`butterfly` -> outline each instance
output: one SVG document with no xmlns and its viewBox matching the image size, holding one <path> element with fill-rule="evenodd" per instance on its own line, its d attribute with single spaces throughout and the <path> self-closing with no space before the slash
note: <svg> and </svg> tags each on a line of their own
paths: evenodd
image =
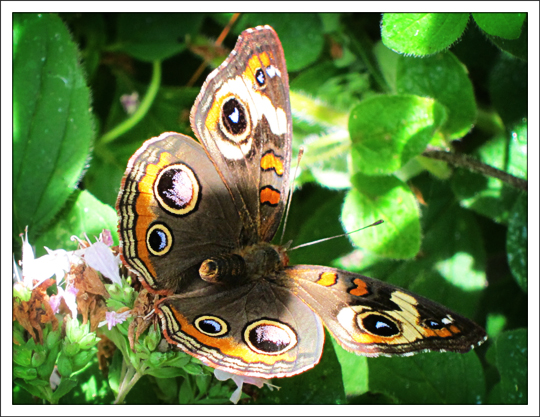
<svg viewBox="0 0 540 417">
<path fill-rule="evenodd" d="M 191 111 L 191 127 L 201 143 L 185 135 L 169 132 L 146 141 L 129 160 L 117 202 L 122 258 L 124 263 L 135 272 L 146 289 L 163 297 L 156 306 L 165 339 L 210 366 L 240 375 L 267 378 L 292 376 L 310 369 L 319 362 L 324 344 L 324 325 L 345 350 L 370 357 L 412 354 L 427 351 L 466 352 L 486 340 L 486 333 L 477 324 L 437 303 L 403 289 L 362 275 L 324 266 L 290 265 L 286 247 L 271 243 L 282 219 L 290 187 L 292 127 L 288 77 L 283 50 L 276 32 L 268 25 L 243 31 L 229 57 L 207 77 Z"/>
</svg>

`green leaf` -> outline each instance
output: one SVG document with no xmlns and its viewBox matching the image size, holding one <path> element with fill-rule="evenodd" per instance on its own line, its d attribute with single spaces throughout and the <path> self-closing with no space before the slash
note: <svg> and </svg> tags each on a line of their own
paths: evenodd
<svg viewBox="0 0 540 417">
<path fill-rule="evenodd" d="M 37 378 L 37 370 L 34 368 L 29 368 L 18 366 L 13 366 L 13 376 L 16 378 L 21 378 L 27 380 L 31 380 Z"/>
<path fill-rule="evenodd" d="M 351 111 L 349 122 L 349 128 L 352 144 L 352 152 L 354 167 L 357 171 L 369 175 L 378 175 L 391 174 L 400 168 L 408 161 L 421 153 L 444 122 L 446 115 L 444 107 L 434 100 L 411 95 L 400 96 L 380 96 L 372 97 L 363 101 Z"/>
<path fill-rule="evenodd" d="M 63 23 L 55 14 L 15 14 L 13 29 L 13 205 L 13 235 L 18 235 L 28 224 L 31 240 L 59 211 L 72 193 L 82 174 L 89 157 L 94 134 L 89 92 L 80 66 L 76 47 Z"/>
<path fill-rule="evenodd" d="M 63 378 L 66 377 L 66 378 L 70 376 L 71 375 L 73 371 L 73 367 L 72 363 L 70 359 L 67 355 L 62 352 L 58 358 L 57 362 L 58 370 L 58 371 Z"/>
<path fill-rule="evenodd" d="M 58 354 L 60 350 L 60 346 L 59 344 L 52 348 L 49 352 L 47 356 L 46 360 L 42 365 L 37 368 L 38 373 L 40 377 L 48 380 L 54 368 Z"/>
<path fill-rule="evenodd" d="M 499 179 L 459 168 L 455 170 L 450 182 L 453 192 L 460 201 L 460 205 L 490 218 L 499 223 L 506 223 L 510 212 L 519 194 L 518 190 L 504 183 Z M 523 168 L 522 146 L 516 144 L 509 147 L 509 140 L 501 136 L 494 138 L 475 151 L 480 161 L 490 166 L 506 171 L 510 169 L 517 173 L 521 173 Z M 509 161 L 514 161 L 511 166 L 508 165 Z M 509 148 L 510 154 L 514 156 L 509 158 Z"/>
<path fill-rule="evenodd" d="M 528 404 L 528 333 L 527 329 L 518 329 L 502 333 L 495 341 L 489 349 L 486 355 L 486 359 L 498 369 L 500 376 L 500 381 L 489 395 L 489 402 L 492 404 Z"/>
<path fill-rule="evenodd" d="M 438 181 L 430 187 L 429 192 L 433 194 L 430 204 L 423 212 L 423 229 L 425 233 L 423 245 L 424 256 L 429 256 L 439 274 L 458 287 L 466 291 L 478 290 L 483 288 L 487 285 L 485 267 L 486 257 L 484 245 L 481 234 L 474 216 L 468 211 L 460 208 L 451 195 L 447 195 L 448 188 Z"/>
<path fill-rule="evenodd" d="M 14 379 L 14 383 L 28 392 L 33 396 L 47 401 L 49 400 L 48 395 L 44 392 L 43 388 L 32 384 L 35 380 Z M 22 404 L 34 404 L 34 402 L 29 402 L 29 401 Z M 14 387 L 14 395 L 16 390 L 16 387 Z M 50 387 L 49 389 L 48 391 L 50 391 Z M 14 372 L 15 374 L 15 367 Z"/>
<path fill-rule="evenodd" d="M 528 207 L 527 194 L 522 193 L 519 196 L 509 216 L 507 237 L 506 246 L 508 257 L 508 263 L 515 279 L 524 292 L 527 292 L 528 286 Z"/>
<path fill-rule="evenodd" d="M 485 397 L 485 384 L 482 366 L 475 352 L 470 352 L 466 354 L 433 352 L 410 357 L 376 358 L 368 358 L 368 363 L 370 379 L 369 383 L 370 391 L 386 394 L 393 398 L 400 404 L 483 404 Z"/>
<path fill-rule="evenodd" d="M 178 397 L 179 391 L 178 393 L 179 388 L 178 379 L 174 377 L 175 378 L 155 378 L 155 382 L 161 391 L 160 395 L 159 395 L 161 399 L 165 398 L 165 401 L 172 403 L 176 402 Z"/>
<path fill-rule="evenodd" d="M 183 368 L 183 370 L 192 375 L 198 376 L 199 375 L 205 375 L 205 372 L 202 365 L 197 364 L 193 363 L 187 363 Z"/>
<path fill-rule="evenodd" d="M 208 375 L 203 375 L 205 376 L 200 376 L 195 378 L 195 380 L 197 387 L 199 391 L 199 395 L 206 395 L 207 392 L 213 377 L 214 376 Z"/>
<path fill-rule="evenodd" d="M 45 361 L 47 357 L 47 352 L 42 350 L 38 351 L 36 350 L 32 356 L 32 367 L 37 368 L 42 365 Z"/>
<path fill-rule="evenodd" d="M 79 381 L 75 378 L 68 378 L 63 376 L 61 380 L 59 385 L 52 395 L 53 399 L 57 401 L 65 395 L 79 384 Z"/>
<path fill-rule="evenodd" d="M 52 248 L 63 248 L 68 249 L 70 245 L 76 246 L 71 240 L 71 235 L 82 237 L 86 234 L 94 242 L 104 228 L 111 231 L 115 245 L 118 241 L 116 230 L 117 228 L 117 215 L 115 210 L 110 206 L 102 203 L 86 190 L 82 191 L 77 190 L 63 210 L 57 220 L 46 229 L 36 242 L 37 253 L 44 252 L 43 245 Z"/>
<path fill-rule="evenodd" d="M 500 49 L 525 62 L 528 60 L 528 23 L 526 19 L 521 31 L 519 38 L 514 40 L 501 38 L 497 36 L 488 35 L 488 37 L 491 41 L 494 44 Z"/>
<path fill-rule="evenodd" d="M 377 177 L 357 174 L 352 178 L 353 188 L 347 195 L 342 212 L 342 221 L 347 232 L 351 232 L 381 219 L 385 222 L 381 225 L 364 230 L 360 233 L 352 234 L 348 236 L 356 246 L 365 248 L 381 256 L 399 259 L 404 259 L 414 257 L 420 249 L 420 229 L 419 214 L 414 195 L 407 186 L 395 177 Z"/>
<path fill-rule="evenodd" d="M 347 127 L 348 117 L 348 112 L 342 111 L 325 102 L 324 103 L 303 92 L 291 91 L 290 97 L 294 119 L 296 143 L 294 150 L 296 154 L 301 144 L 304 148 L 305 152 L 300 164 L 302 171 L 298 182 L 300 183 L 310 174 L 309 181 L 315 181 L 326 187 L 334 189 L 350 188 L 349 173 L 349 165 L 350 139 Z M 319 86 L 323 88 L 320 84 L 320 73 L 319 76 Z"/>
<path fill-rule="evenodd" d="M 121 374 L 123 366 L 123 359 L 122 354 L 120 350 L 116 350 L 113 356 L 112 361 L 109 367 L 109 371 L 107 377 L 108 383 L 111 389 L 114 393 L 116 398 L 119 390 Z M 126 362 L 128 359 L 126 357 Z"/>
<path fill-rule="evenodd" d="M 528 168 L 527 164 L 528 146 L 527 121 L 519 123 L 513 127 L 510 132 L 510 143 L 508 152 L 507 171 L 509 173 L 520 178 L 527 179 L 528 177 Z"/>
<path fill-rule="evenodd" d="M 526 17 L 526 13 L 472 13 L 473 18 L 480 28 L 490 35 L 496 36 L 507 39 L 516 39 L 520 36 L 523 23 Z"/>
<path fill-rule="evenodd" d="M 522 122 L 528 116 L 528 104 L 526 99 L 528 91 L 528 70 L 527 63 L 517 59 L 501 54 L 500 58 L 491 71 L 489 79 L 489 92 L 494 106 L 500 116 L 507 127 L 513 127 L 514 124 Z"/>
<path fill-rule="evenodd" d="M 194 398 L 193 390 L 191 386 L 190 380 L 189 378 L 185 378 L 181 385 L 179 392 L 179 404 L 190 404 Z"/>
<path fill-rule="evenodd" d="M 182 352 L 175 352 L 175 356 L 171 359 L 168 359 L 165 364 L 166 366 L 182 368 L 186 365 L 191 361 L 192 357 Z M 158 335 L 161 337 L 161 334 Z"/>
<path fill-rule="evenodd" d="M 387 83 L 390 88 L 391 93 L 397 93 L 396 85 L 397 71 L 397 67 L 400 57 L 400 55 L 386 46 L 382 41 L 378 41 L 374 47 L 374 53 L 381 71 Z"/>
<path fill-rule="evenodd" d="M 382 39 L 384 44 L 389 48 L 397 52 L 419 56 L 434 54 L 447 48 L 459 39 L 463 32 L 467 24 L 469 17 L 469 13 L 384 13 L 382 21 Z"/>
<path fill-rule="evenodd" d="M 61 337 L 61 329 L 59 328 L 58 330 L 54 331 L 51 329 L 48 334 L 46 338 L 46 346 L 50 349 L 51 349 L 56 346 L 59 342 Z"/>
<path fill-rule="evenodd" d="M 345 392 L 348 399 L 353 396 L 358 396 L 364 394 L 368 391 L 369 374 L 368 373 L 367 358 L 345 350 L 338 343 L 335 338 L 331 338 L 338 359 L 341 366 L 342 375 Z"/>
<path fill-rule="evenodd" d="M 96 352 L 94 348 L 90 350 L 84 351 L 79 352 L 73 359 L 74 371 L 80 370 L 81 369 L 89 363 L 94 356 L 96 356 Z"/>
<path fill-rule="evenodd" d="M 157 60 L 164 60 L 186 49 L 185 37 L 188 34 L 198 31 L 204 17 L 202 13 L 131 13 L 120 13 L 118 17 L 118 49 L 142 61 L 151 62 Z"/>
<path fill-rule="evenodd" d="M 97 142 L 95 154 L 90 167 L 84 178 L 85 186 L 95 197 L 114 208 L 118 193 L 123 175 L 130 157 L 142 144 L 146 140 L 168 131 L 174 131 L 194 136 L 189 124 L 189 111 L 199 91 L 199 88 L 173 87 L 161 86 L 152 105 L 141 121 L 114 141 L 114 146 L 104 146 Z M 146 90 L 148 86 L 138 83 L 128 83 L 120 76 L 117 80 L 117 86 L 112 99 L 113 104 L 108 115 L 105 125 L 105 131 L 109 131 L 122 122 L 128 117 L 121 104 L 121 96 L 137 91 L 142 95 Z"/>
<path fill-rule="evenodd" d="M 164 366 L 166 367 L 154 368 L 150 368 L 145 371 L 145 374 L 153 376 L 159 379 L 164 378 L 175 378 L 180 376 L 185 378 L 188 374 L 182 368 L 172 367 Z"/>
<path fill-rule="evenodd" d="M 466 68 L 451 52 L 447 52 L 424 58 L 402 57 L 398 60 L 396 88 L 398 94 L 412 94 L 433 99 L 447 108 L 447 119 L 441 130 L 451 139 L 458 139 L 464 136 L 473 126 L 476 121 L 477 113 L 473 87 Z"/>
<path fill-rule="evenodd" d="M 13 362 L 24 367 L 31 367 L 32 356 L 33 350 L 29 346 L 23 345 L 19 346 L 14 344 L 13 347 Z"/>
<path fill-rule="evenodd" d="M 64 343 L 63 350 L 68 356 L 73 356 L 77 354 L 81 349 L 81 348 L 78 341 L 70 343 L 68 342 Z"/>
<path fill-rule="evenodd" d="M 339 220 L 345 192 L 338 192 L 311 185 L 304 193 L 295 193 L 294 202 L 291 208 L 289 219 L 284 241 L 292 240 L 294 246 L 314 241 L 319 239 L 343 234 L 344 230 Z M 344 255 L 352 250 L 352 246 L 346 238 L 341 238 L 303 248 L 290 252 L 291 263 L 298 264 L 311 263 L 315 258 L 320 265 L 330 264 L 336 258 Z"/>
</svg>

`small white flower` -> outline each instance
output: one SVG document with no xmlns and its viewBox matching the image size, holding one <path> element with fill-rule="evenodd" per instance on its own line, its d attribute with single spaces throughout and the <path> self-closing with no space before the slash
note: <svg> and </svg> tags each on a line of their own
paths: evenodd
<svg viewBox="0 0 540 417">
<path fill-rule="evenodd" d="M 121 285 L 121 280 L 119 272 L 119 268 L 121 263 L 119 256 L 115 256 L 109 247 L 104 242 L 98 241 L 84 250 L 84 259 L 89 266 L 96 270 L 116 284 Z"/>
<path fill-rule="evenodd" d="M 14 277 L 24 284 L 27 288 L 32 289 L 40 285 L 41 283 L 56 274 L 57 283 L 60 283 L 64 276 L 70 269 L 70 258 L 68 253 L 64 250 L 57 250 L 53 251 L 45 247 L 48 254 L 36 259 L 32 247 L 28 241 L 27 228 L 25 229 L 25 238 L 22 238 L 23 243 L 22 248 L 22 281 L 18 272 L 14 273 Z M 34 286 L 33 283 L 36 280 L 37 282 Z"/>
<path fill-rule="evenodd" d="M 224 381 L 228 379 L 232 379 L 236 384 L 237 388 L 231 396 L 230 401 L 237 404 L 241 397 L 243 383 L 254 385 L 261 389 L 265 385 L 267 385 L 271 391 L 275 388 L 279 389 L 280 387 L 268 383 L 266 379 L 239 375 L 234 374 L 218 369 L 214 369 L 214 374 L 217 379 L 221 381 Z"/>
</svg>

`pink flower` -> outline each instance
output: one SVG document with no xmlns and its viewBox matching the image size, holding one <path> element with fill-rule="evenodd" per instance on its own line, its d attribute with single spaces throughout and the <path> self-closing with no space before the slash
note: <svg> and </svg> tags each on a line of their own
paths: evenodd
<svg viewBox="0 0 540 417">
<path fill-rule="evenodd" d="M 121 313 L 118 313 L 114 311 L 108 312 L 106 312 L 106 320 L 99 323 L 98 327 L 103 327 L 101 326 L 107 325 L 108 326 L 108 330 L 110 330 L 115 326 L 122 323 L 128 318 L 131 313 L 131 310 L 128 310 Z"/>
<path fill-rule="evenodd" d="M 100 234 L 99 240 L 106 244 L 109 247 L 113 245 L 113 240 L 111 232 L 107 229 L 103 229 L 101 233 Z"/>
<path fill-rule="evenodd" d="M 129 95 L 127 94 L 122 95 L 120 98 L 121 103 L 125 111 L 128 115 L 131 115 L 135 113 L 140 104 L 139 101 L 139 95 L 136 91 Z"/>
<path fill-rule="evenodd" d="M 72 286 L 68 286 L 65 291 L 61 286 L 57 286 L 58 294 L 56 295 L 52 295 L 49 299 L 49 303 L 54 313 L 58 313 L 61 301 L 63 298 L 70 310 L 73 318 L 77 318 L 77 312 L 76 295 L 79 290 Z"/>
<path fill-rule="evenodd" d="M 275 388 L 279 389 L 280 387 L 268 383 L 266 379 L 239 375 L 233 374 L 219 369 L 215 369 L 214 374 L 217 379 L 221 381 L 224 381 L 228 379 L 232 379 L 236 384 L 237 388 L 231 396 L 230 401 L 237 404 L 241 397 L 242 391 L 242 387 L 244 383 L 251 384 L 261 388 L 265 385 L 267 385 L 271 391 Z"/>
</svg>

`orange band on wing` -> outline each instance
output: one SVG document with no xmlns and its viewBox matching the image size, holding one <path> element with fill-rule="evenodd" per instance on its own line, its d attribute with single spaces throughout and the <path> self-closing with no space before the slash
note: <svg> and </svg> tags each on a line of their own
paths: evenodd
<svg viewBox="0 0 540 417">
<path fill-rule="evenodd" d="M 267 186 L 260 189 L 260 203 L 263 204 L 267 204 L 273 206 L 277 206 L 280 200 L 280 195 L 281 195 L 279 191 L 270 186 Z"/>
<path fill-rule="evenodd" d="M 136 205 L 137 221 L 135 225 L 135 234 L 137 238 L 137 255 L 143 263 L 151 277 L 145 274 L 144 277 L 147 285 L 154 290 L 157 288 L 156 282 L 150 279 L 157 277 L 156 272 L 149 257 L 149 253 L 146 244 L 146 234 L 152 222 L 156 220 L 156 216 L 152 209 L 157 203 L 154 196 L 153 184 L 156 178 L 162 168 L 170 164 L 174 161 L 174 157 L 170 153 L 164 152 L 160 154 L 159 161 L 155 164 L 149 164 L 144 168 L 145 172 L 138 185 L 139 194 L 136 201 Z"/>
<path fill-rule="evenodd" d="M 354 296 L 363 296 L 367 294 L 369 294 L 366 283 L 362 280 L 359 278 L 357 278 L 352 282 L 357 286 L 349 291 L 350 294 Z"/>
<path fill-rule="evenodd" d="M 338 275 L 334 272 L 324 272 L 319 275 L 319 279 L 315 282 L 318 284 L 327 287 L 329 287 L 336 284 L 338 280 Z"/>
<path fill-rule="evenodd" d="M 270 66 L 273 55 L 269 52 L 262 52 L 262 53 L 254 55 L 249 59 L 246 71 L 244 72 L 243 76 L 248 78 L 253 83 L 255 83 L 255 77 L 256 71 L 260 68 L 266 67 Z"/>
<path fill-rule="evenodd" d="M 284 171 L 282 159 L 278 156 L 273 153 L 273 151 L 268 151 L 270 152 L 265 153 L 261 159 L 260 165 L 262 170 L 266 171 L 270 170 L 274 170 L 278 176 L 282 176 Z"/>
</svg>

